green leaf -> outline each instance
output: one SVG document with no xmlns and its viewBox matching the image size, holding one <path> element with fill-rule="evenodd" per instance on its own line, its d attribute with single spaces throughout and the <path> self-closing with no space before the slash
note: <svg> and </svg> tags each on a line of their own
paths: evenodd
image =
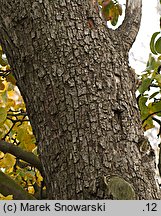
<svg viewBox="0 0 161 216">
<path fill-rule="evenodd" d="M 156 92 L 154 93 L 148 98 L 151 99 L 155 98 L 156 95 L 160 93 L 161 92 Z"/>
<path fill-rule="evenodd" d="M 151 52 L 154 54 L 158 54 L 157 53 L 155 49 L 154 43 L 156 36 L 161 32 L 155 32 L 152 36 L 151 38 L 150 45 Z"/>
<path fill-rule="evenodd" d="M 146 70 L 149 71 L 153 70 L 155 67 L 156 60 L 155 59 L 152 55 L 151 53 L 149 56 L 149 58 L 147 63 L 147 67 Z"/>
<path fill-rule="evenodd" d="M 156 113 L 157 113 L 158 116 L 161 116 L 161 101 L 157 101 L 159 102 L 153 102 L 153 103 L 148 105 L 149 109 L 150 109 L 150 113 L 153 113 L 151 114 Z"/>
<path fill-rule="evenodd" d="M 149 87 L 153 79 L 151 78 L 146 78 L 146 79 L 142 81 L 142 83 L 139 88 L 138 91 L 139 89 L 140 94 L 142 94 L 147 90 L 148 90 Z"/>
<path fill-rule="evenodd" d="M 6 119 L 7 115 L 7 110 L 5 108 L 1 107 L 0 108 L 0 125 L 2 122 L 3 124 Z"/>
<path fill-rule="evenodd" d="M 114 6 L 111 10 L 113 15 L 111 21 L 111 23 L 114 27 L 116 25 L 118 21 L 119 13 L 118 9 L 116 5 L 114 5 Z"/>
<path fill-rule="evenodd" d="M 153 77 L 155 78 L 159 85 L 160 87 L 161 83 L 161 74 L 158 74 Z"/>
<path fill-rule="evenodd" d="M 1 98 L 2 96 L 2 101 L 5 105 L 7 103 L 8 97 L 6 89 L 3 93 L 2 91 Z"/>
<path fill-rule="evenodd" d="M 146 107 L 146 103 L 148 99 L 147 97 L 141 96 L 139 99 L 139 106 L 141 113 L 141 119 L 143 120 L 149 115 L 149 111 L 147 105 Z"/>
<path fill-rule="evenodd" d="M 141 96 L 139 99 L 139 107 L 145 106 L 146 102 L 147 102 L 148 98 L 144 96 Z"/>
<path fill-rule="evenodd" d="M 118 16 L 116 14 L 111 21 L 111 23 L 114 27 L 117 23 L 118 21 Z"/>
<path fill-rule="evenodd" d="M 156 41 L 155 45 L 155 49 L 157 52 L 157 53 L 161 54 L 161 37 Z"/>
<path fill-rule="evenodd" d="M 150 129 L 153 128 L 154 128 L 154 126 L 152 118 L 153 117 L 149 117 L 148 119 L 144 121 L 143 126 L 143 127 L 145 131 Z"/>
</svg>

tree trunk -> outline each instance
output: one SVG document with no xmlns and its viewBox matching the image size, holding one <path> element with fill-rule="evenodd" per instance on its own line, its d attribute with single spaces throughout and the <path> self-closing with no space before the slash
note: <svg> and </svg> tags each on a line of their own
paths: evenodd
<svg viewBox="0 0 161 216">
<path fill-rule="evenodd" d="M 0 12 L 0 39 L 17 81 L 18 86 L 26 103 L 27 111 L 38 143 L 40 156 L 44 169 L 49 199 L 159 199 L 160 195 L 155 181 L 154 164 L 154 157 L 140 151 L 139 143 L 143 141 L 143 133 L 135 98 L 135 75 L 128 65 L 128 52 L 132 45 L 139 29 L 141 13 L 141 0 L 134 1 L 128 0 L 124 23 L 115 31 L 108 29 L 98 14 L 91 0 L 46 0 L 32 1 L 18 0 L 6 1 L 0 0 L 1 5 Z"/>
</svg>

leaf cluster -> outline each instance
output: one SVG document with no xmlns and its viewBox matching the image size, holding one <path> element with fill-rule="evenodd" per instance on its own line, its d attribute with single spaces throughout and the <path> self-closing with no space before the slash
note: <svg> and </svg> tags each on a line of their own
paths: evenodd
<svg viewBox="0 0 161 216">
<path fill-rule="evenodd" d="M 37 152 L 36 140 L 33 134 L 32 130 L 26 110 L 25 104 L 19 91 L 16 85 L 16 80 L 13 75 L 12 71 L 4 54 L 0 45 L 0 170 L 9 176 L 14 180 L 28 192 L 32 194 L 35 194 L 41 186 L 41 182 L 43 181 L 42 175 L 39 173 L 42 171 L 37 169 L 33 166 L 36 164 L 34 160 L 36 160 Z M 4 195 L 0 195 L 0 199 L 11 199 L 12 196 L 2 196 Z M 5 149 L 2 143 L 2 140 L 6 142 L 6 147 Z M 28 154 L 28 152 L 33 153 L 33 156 Z M 7 143 L 11 144 L 8 148 Z M 37 168 L 42 166 L 36 165 Z M 34 162 L 32 164 L 28 162 Z M 22 149 L 23 151 L 18 150 Z M 1 194 L 1 188 L 0 191 Z"/>
<path fill-rule="evenodd" d="M 99 4 L 102 16 L 103 17 L 105 21 L 110 21 L 113 26 L 115 26 L 117 24 L 119 16 L 123 15 L 122 14 L 122 7 L 118 2 L 117 0 L 98 0 L 98 4 Z"/>
<path fill-rule="evenodd" d="M 140 94 L 139 95 L 137 99 L 141 114 L 141 117 L 143 125 L 144 130 L 146 130 L 150 129 L 154 127 L 153 121 L 153 117 L 156 116 L 161 116 L 161 94 L 160 96 L 161 90 L 161 82 L 160 65 L 161 67 L 160 55 L 158 58 L 154 58 L 150 53 L 146 69 L 142 75 L 141 76 L 141 84 L 138 90 Z"/>
<path fill-rule="evenodd" d="M 141 78 L 141 84 L 138 90 L 139 94 L 137 98 L 138 104 L 140 110 L 142 122 L 142 125 L 145 131 L 147 130 L 155 127 L 154 123 L 156 123 L 159 125 L 158 138 L 160 138 L 161 134 L 161 54 L 161 31 L 160 31 L 153 33 L 153 34 L 150 41 L 150 48 L 151 52 L 147 63 L 145 71 L 142 73 Z M 159 159 L 158 166 L 160 177 L 161 175 L 161 150 L 159 150 Z M 159 145 L 158 145 L 159 149 L 161 146 Z M 161 18 L 160 16 L 160 20 L 161 22 Z M 161 0 L 160 3 L 161 5 Z M 161 24 L 160 27 L 161 29 Z"/>
</svg>

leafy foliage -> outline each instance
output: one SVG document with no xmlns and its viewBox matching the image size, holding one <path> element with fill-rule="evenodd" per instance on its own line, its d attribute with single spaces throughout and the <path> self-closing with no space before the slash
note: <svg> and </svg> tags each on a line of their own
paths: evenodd
<svg viewBox="0 0 161 216">
<path fill-rule="evenodd" d="M 12 200 L 13 198 L 13 196 L 12 195 L 4 196 L 1 194 L 0 195 L 0 200 Z"/>
<path fill-rule="evenodd" d="M 118 2 L 117 0 L 98 0 L 98 3 L 101 9 L 101 12 L 102 16 L 105 20 L 106 21 L 110 21 L 113 26 L 115 26 L 117 24 L 119 16 L 123 15 L 122 14 L 122 7 Z"/>
<path fill-rule="evenodd" d="M 144 129 L 147 130 L 154 127 L 153 120 L 157 121 L 157 123 L 160 123 L 160 119 L 155 117 L 161 117 L 161 54 L 161 32 L 159 31 L 154 33 L 153 34 L 150 41 L 150 48 L 151 52 L 144 72 L 141 76 L 141 80 L 142 82 L 138 90 L 140 94 L 139 95 L 137 99 L 138 99 L 138 104 L 140 109 L 143 126 Z M 160 129 L 158 136 L 161 134 L 161 130 Z"/>
<path fill-rule="evenodd" d="M 151 38 L 150 45 L 151 52 L 156 55 L 159 54 L 161 54 L 161 37 L 160 37 L 157 39 L 156 39 L 159 34 L 161 34 L 161 32 L 155 32 L 152 36 Z"/>
<path fill-rule="evenodd" d="M 161 135 L 161 54 L 161 31 L 159 31 L 154 33 L 153 34 L 150 41 L 150 49 L 152 53 L 149 56 L 149 57 L 145 71 L 142 75 L 141 77 L 142 81 L 142 83 L 138 89 L 140 94 L 138 97 L 138 104 L 140 109 L 142 121 L 142 124 L 145 131 L 154 127 L 154 122 L 158 123 L 160 128 L 158 133 L 158 137 L 160 137 Z M 161 176 L 161 149 L 159 151 L 159 155 L 158 168 L 160 176 Z M 161 148 L 161 146 L 160 145 L 157 147 Z M 161 22 L 161 18 L 160 16 L 160 20 Z M 161 5 L 161 0 L 160 3 Z M 161 24 L 160 27 L 161 29 Z"/>
<path fill-rule="evenodd" d="M 161 90 L 161 55 L 158 54 L 161 54 L 161 37 L 157 37 L 161 34 L 161 32 L 156 32 L 152 35 L 150 43 L 150 48 L 152 53 L 149 56 L 149 58 L 144 72 L 141 77 L 142 82 L 138 90 L 140 94 L 138 98 L 138 102 L 141 113 L 141 116 L 143 124 L 143 128 L 146 130 L 154 127 L 153 121 L 155 116 L 161 117 L 161 94 L 160 96 Z M 152 94 L 150 93 L 148 92 L 152 92 Z"/>
<path fill-rule="evenodd" d="M 21 95 L 16 85 L 16 81 L 12 73 L 12 71 L 6 59 L 4 54 L 0 45 L 0 62 L 1 66 L 0 71 L 0 140 L 4 140 L 25 150 L 31 152 L 36 153 L 37 146 L 36 145 L 36 141 L 34 136 L 32 130 L 26 111 L 25 105 Z M 13 179 L 22 186 L 30 193 L 34 194 L 36 192 L 34 188 L 35 184 L 40 187 L 43 180 L 41 176 L 39 171 L 23 161 L 8 153 L 4 154 L 3 152 L 0 152 L 0 168 Z M 4 196 L 0 195 L 0 199 L 12 199 L 12 196 L 2 197 Z"/>
</svg>

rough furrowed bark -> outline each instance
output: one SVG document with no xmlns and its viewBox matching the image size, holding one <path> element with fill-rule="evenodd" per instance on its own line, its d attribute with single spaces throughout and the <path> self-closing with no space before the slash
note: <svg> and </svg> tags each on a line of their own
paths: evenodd
<svg viewBox="0 0 161 216">
<path fill-rule="evenodd" d="M 106 28 L 96 12 L 91 2 L 78 0 L 32 1 L 17 0 L 4 2 L 0 0 L 1 5 L 0 18 L 0 39 L 14 72 L 18 85 L 26 103 L 28 114 L 38 143 L 41 160 L 44 168 L 46 182 L 50 199 L 159 199 L 159 193 L 154 178 L 154 158 L 146 154 L 141 154 L 138 144 L 142 138 L 143 133 L 135 98 L 135 76 L 128 64 L 128 51 L 134 40 L 136 35 L 130 34 L 131 42 L 125 36 L 125 31 L 134 27 L 132 17 L 129 23 L 131 27 L 125 21 L 121 30 L 113 31 Z M 132 3 L 134 9 L 141 6 L 141 2 L 137 0 L 138 4 Z M 138 31 L 139 19 L 137 24 L 134 32 Z"/>
</svg>

